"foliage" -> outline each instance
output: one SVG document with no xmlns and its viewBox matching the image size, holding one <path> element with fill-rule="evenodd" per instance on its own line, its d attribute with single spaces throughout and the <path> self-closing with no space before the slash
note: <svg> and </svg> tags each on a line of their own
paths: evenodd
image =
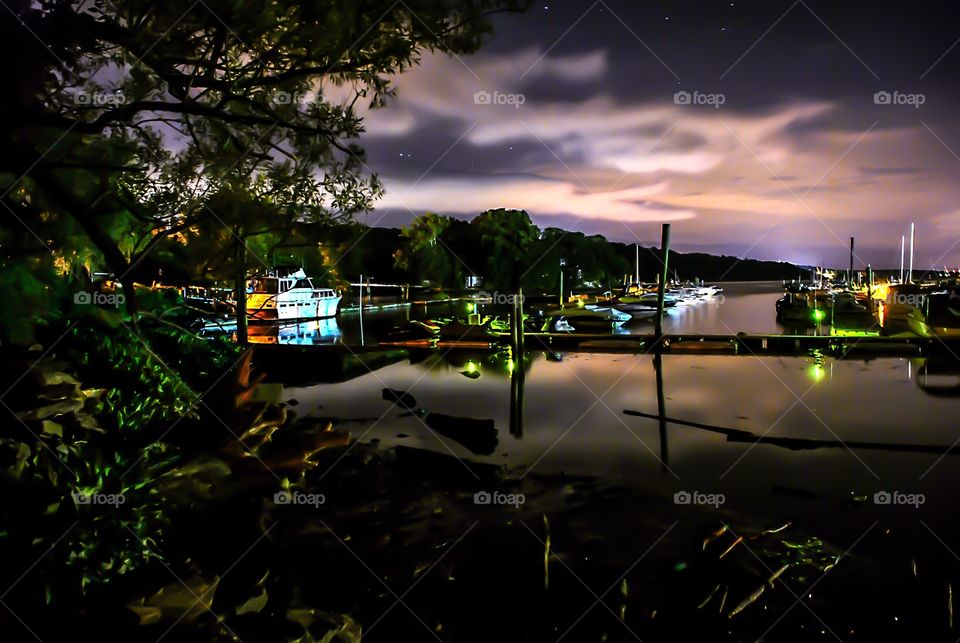
<svg viewBox="0 0 960 643">
<path fill-rule="evenodd" d="M 444 240 L 444 234 L 450 227 L 453 218 L 428 212 L 415 218 L 413 222 L 401 230 L 401 236 L 406 244 L 393 253 L 396 266 L 434 284 L 457 287 L 462 284 L 462 270 L 458 264 L 459 260 Z"/>
<path fill-rule="evenodd" d="M 366 166 L 357 140 L 364 127 L 358 105 L 384 106 L 392 93 L 391 78 L 418 63 L 423 51 L 462 54 L 476 50 L 490 30 L 490 13 L 523 8 L 522 0 L 488 0 L 448 2 L 370 0 L 311 3 L 267 0 L 152 3 L 136 0 L 75 2 L 16 0 L 7 9 L 19 19 L 0 22 L 0 35 L 14 55 L 0 61 L 9 89 L 0 96 L 0 139 L 6 152 L 0 164 L 5 229 L 14 258 L 49 250 L 68 258 L 96 256 L 123 283 L 131 311 L 135 301 L 133 281 L 148 283 L 158 276 L 145 259 L 163 242 L 220 225 L 241 238 L 210 206 L 217 195 L 242 185 L 258 208 L 256 231 L 285 230 L 290 221 L 344 220 L 369 208 L 382 191 L 378 178 Z"/>
<path fill-rule="evenodd" d="M 530 253 L 540 233 L 525 211 L 501 209 L 484 211 L 470 223 L 476 229 L 482 246 L 487 256 L 487 271 L 484 275 L 484 284 L 487 289 L 508 292 L 515 291 L 515 284 L 522 274 L 522 267 L 526 266 L 531 259 Z"/>
</svg>

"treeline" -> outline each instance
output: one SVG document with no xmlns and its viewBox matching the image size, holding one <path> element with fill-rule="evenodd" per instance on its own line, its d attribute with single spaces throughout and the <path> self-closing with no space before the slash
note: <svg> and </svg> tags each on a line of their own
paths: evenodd
<svg viewBox="0 0 960 643">
<path fill-rule="evenodd" d="M 510 291 L 519 284 L 529 293 L 552 292 L 558 288 L 562 269 L 566 289 L 612 289 L 621 285 L 626 275 L 634 276 L 636 252 L 634 244 L 607 241 L 603 236 L 552 228 L 538 229 L 525 211 L 500 209 L 485 211 L 470 221 L 429 213 L 419 215 L 405 228 L 371 227 L 355 223 L 300 224 L 272 238 L 260 238 L 250 246 L 254 259 L 249 262 L 251 269 L 300 266 L 325 285 L 340 286 L 363 278 L 381 283 L 406 283 L 449 289 L 461 289 L 469 276 L 479 276 L 482 289 Z M 789 263 L 746 259 L 723 255 L 670 252 L 670 278 L 738 281 L 795 279 L 805 269 Z M 189 243 L 159 256 L 177 261 L 156 267 L 168 280 L 188 282 L 198 277 L 189 256 L 193 253 Z M 662 267 L 660 248 L 641 246 L 639 254 L 640 280 L 654 282 Z"/>
</svg>

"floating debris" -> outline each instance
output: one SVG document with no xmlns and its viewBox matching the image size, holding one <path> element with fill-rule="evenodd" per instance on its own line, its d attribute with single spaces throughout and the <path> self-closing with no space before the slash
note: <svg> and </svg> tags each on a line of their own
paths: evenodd
<svg viewBox="0 0 960 643">
<path fill-rule="evenodd" d="M 762 585 L 729 613 L 728 618 L 732 618 L 741 612 L 760 598 L 763 594 L 767 586 Z"/>
</svg>

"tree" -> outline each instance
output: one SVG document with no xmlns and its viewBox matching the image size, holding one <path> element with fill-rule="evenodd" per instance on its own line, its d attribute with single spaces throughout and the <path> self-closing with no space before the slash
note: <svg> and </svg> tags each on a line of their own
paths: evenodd
<svg viewBox="0 0 960 643">
<path fill-rule="evenodd" d="M 458 264 L 459 261 L 442 238 L 453 222 L 453 218 L 429 212 L 415 218 L 412 223 L 401 230 L 401 236 L 405 244 L 394 253 L 395 266 L 411 272 L 421 279 L 428 279 L 443 286 L 457 285 L 462 283 L 462 272 Z"/>
<path fill-rule="evenodd" d="M 500 290 L 506 292 L 515 292 L 519 284 L 519 280 L 529 272 L 528 267 L 534 258 L 531 253 L 539 236 L 539 231 L 525 211 L 500 208 L 486 211 L 477 216 L 470 224 L 475 231 L 486 254 L 486 261 L 483 276 L 484 287 L 490 290 Z"/>
<path fill-rule="evenodd" d="M 0 98 L 0 137 L 5 153 L 0 161 L 0 186 L 4 227 L 13 231 L 18 255 L 49 251 L 63 262 L 92 246 L 123 283 L 130 307 L 136 300 L 131 283 L 140 277 L 144 258 L 167 239 L 212 219 L 207 201 L 230 179 L 258 186 L 255 199 L 296 211 L 301 220 L 344 219 L 369 208 L 382 191 L 377 176 L 367 169 L 356 139 L 363 130 L 358 101 L 382 107 L 392 93 L 390 78 L 417 63 L 423 51 L 463 54 L 476 49 L 490 29 L 490 13 L 525 8 L 526 0 L 478 0 L 438 3 L 425 0 L 329 0 L 317 4 L 290 0 L 209 0 L 203 3 L 89 0 L 80 4 L 58 0 L 12 0 L 6 6 L 18 19 L 0 21 L 0 35 L 10 52 L 0 62 L 8 88 Z"/>
</svg>

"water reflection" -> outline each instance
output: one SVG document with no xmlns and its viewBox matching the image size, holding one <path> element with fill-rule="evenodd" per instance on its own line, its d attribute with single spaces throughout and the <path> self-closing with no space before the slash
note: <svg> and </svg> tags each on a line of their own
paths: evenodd
<svg viewBox="0 0 960 643">
<path fill-rule="evenodd" d="M 458 457 L 550 472 L 591 475 L 624 482 L 664 486 L 668 491 L 682 479 L 683 487 L 727 494 L 731 506 L 781 515 L 807 510 L 801 497 L 784 499 L 775 489 L 798 488 L 826 499 L 841 510 L 852 491 L 866 492 L 884 488 L 914 489 L 927 493 L 931 503 L 947 499 L 943 490 L 960 486 L 960 470 L 953 455 L 943 458 L 957 438 L 955 422 L 960 374 L 957 361 L 890 358 L 836 360 L 833 356 L 775 357 L 684 355 L 613 355 L 533 352 L 517 363 L 508 352 L 421 351 L 402 361 L 350 381 L 290 391 L 307 411 L 313 403 L 323 416 L 359 420 L 386 413 L 365 439 L 377 438 L 383 447 L 406 445 L 446 452 L 416 418 L 391 413 L 379 394 L 383 386 L 412 391 L 425 411 L 459 417 L 490 418 L 502 432 L 494 453 L 480 457 L 450 442 Z M 830 510 L 809 517 L 829 523 Z M 473 369 L 476 378 L 463 375 Z"/>
<path fill-rule="evenodd" d="M 340 343 L 342 336 L 342 332 L 335 317 L 317 320 L 274 324 L 253 324 L 248 327 L 248 338 L 250 343 L 267 344 L 319 345 Z"/>
</svg>

